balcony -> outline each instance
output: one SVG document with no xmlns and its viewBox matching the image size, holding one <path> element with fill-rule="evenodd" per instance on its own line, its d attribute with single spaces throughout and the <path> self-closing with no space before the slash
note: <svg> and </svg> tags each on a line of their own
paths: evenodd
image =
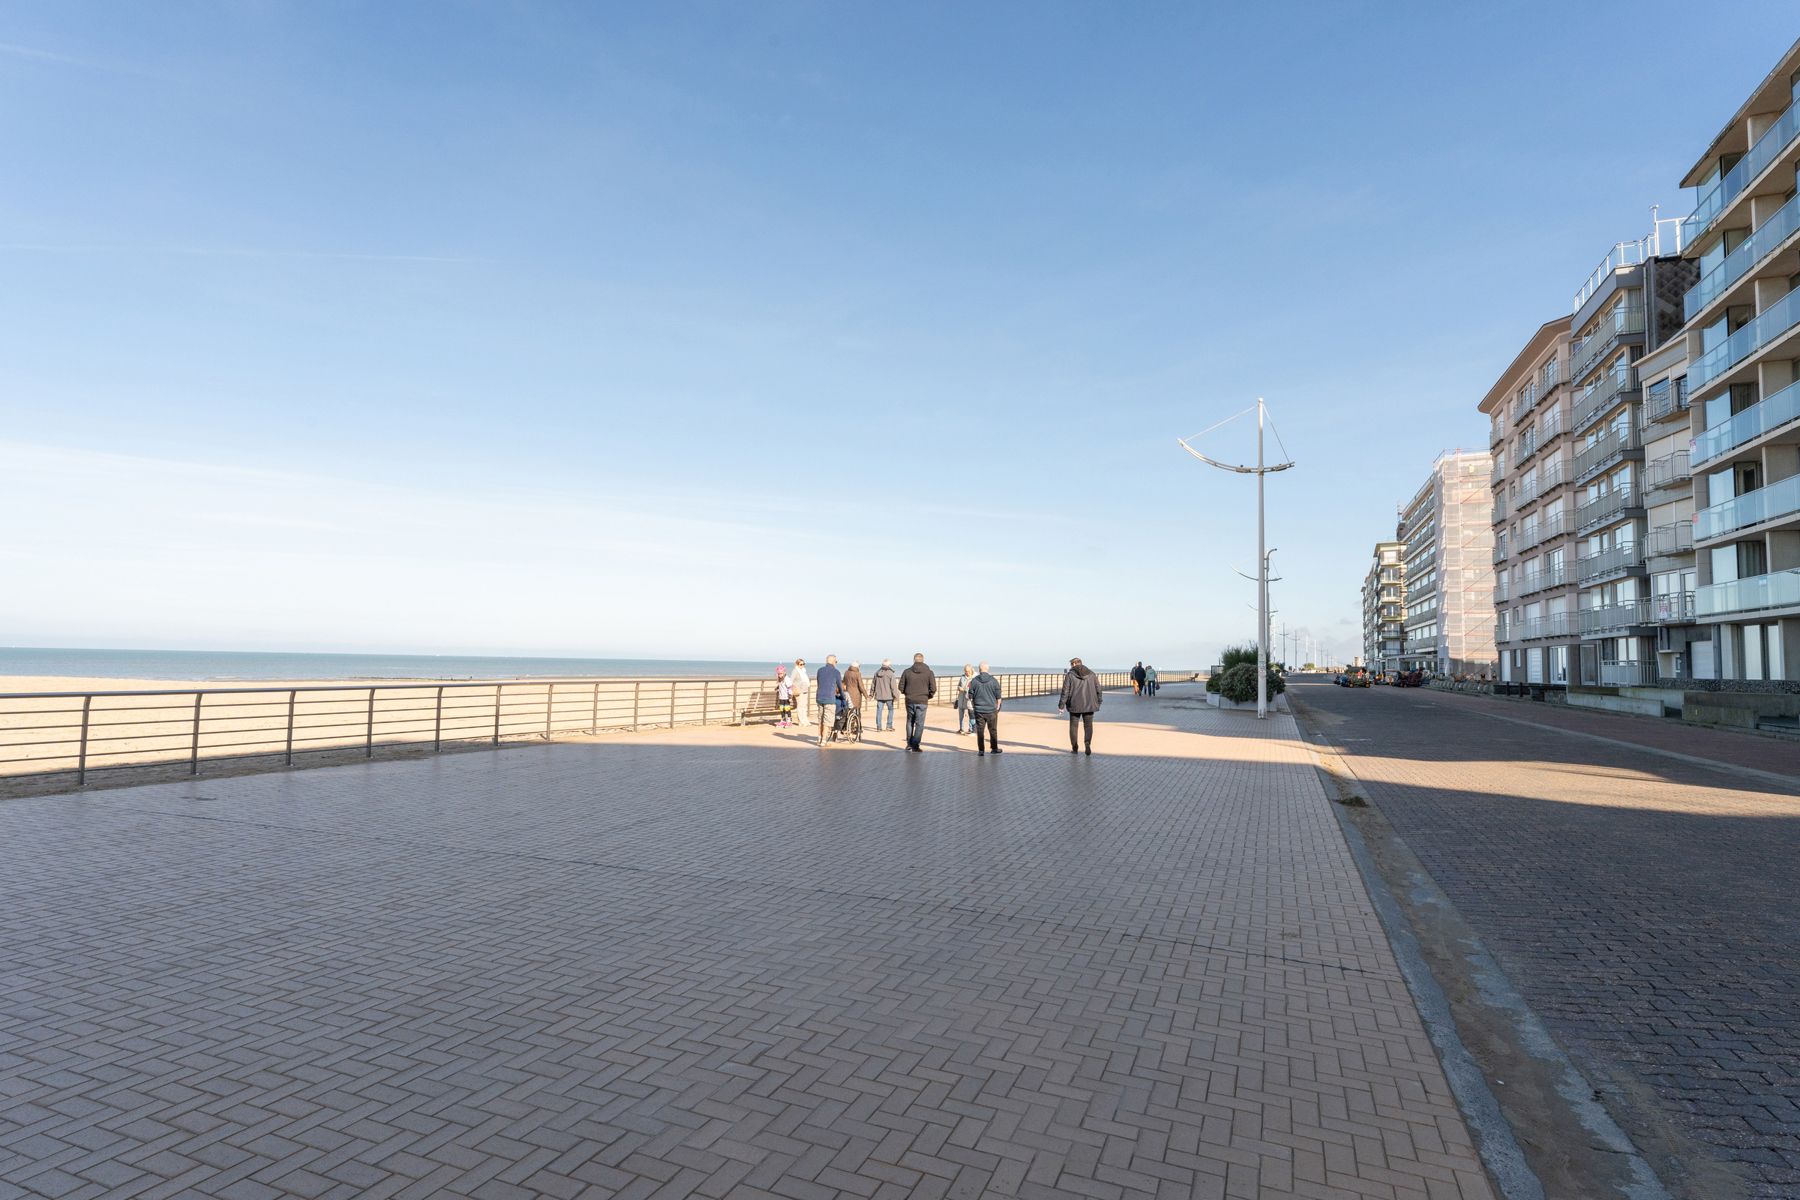
<svg viewBox="0 0 1800 1200">
<path fill-rule="evenodd" d="M 1710 230 L 1718 218 L 1755 178 L 1770 166 L 1800 135 L 1800 105 L 1791 105 L 1750 148 L 1748 152 L 1700 198 L 1693 213 L 1682 224 L 1682 239 L 1690 245 Z"/>
<path fill-rule="evenodd" d="M 1577 382 L 1625 338 L 1643 333 L 1645 329 L 1645 309 L 1640 305 L 1623 304 L 1613 309 L 1601 319 L 1593 332 L 1579 342 L 1578 348 L 1572 346 L 1572 367 L 1570 379 Z"/>
<path fill-rule="evenodd" d="M 1774 430 L 1800 420 L 1800 381 L 1780 389 L 1717 425 L 1705 430 L 1694 439 L 1692 461 L 1696 466 L 1717 458 Z"/>
<path fill-rule="evenodd" d="M 1800 289 L 1795 289 L 1771 305 L 1760 314 L 1734 332 L 1721 343 L 1690 366 L 1688 376 L 1690 389 L 1698 389 L 1727 372 L 1761 349 L 1791 331 L 1800 320 Z"/>
<path fill-rule="evenodd" d="M 1684 297 L 1684 320 L 1689 321 L 1759 263 L 1770 256 L 1800 229 L 1800 195 L 1787 202 L 1702 278 Z"/>
<path fill-rule="evenodd" d="M 1500 613 L 1496 615 L 1494 626 L 1494 638 L 1497 643 L 1501 643 L 1511 640 L 1508 633 L 1508 618 L 1506 613 Z"/>
<path fill-rule="evenodd" d="M 1697 540 L 1708 541 L 1778 518 L 1800 514 L 1800 475 L 1794 475 L 1700 511 L 1695 519 L 1695 535 Z"/>
<path fill-rule="evenodd" d="M 1641 543 L 1633 542 L 1613 547 L 1581 558 L 1577 562 L 1577 580 L 1584 586 L 1601 579 L 1640 567 L 1644 560 L 1644 548 Z"/>
<path fill-rule="evenodd" d="M 1634 496 L 1633 489 L 1628 485 L 1614 488 L 1578 506 L 1576 513 L 1577 528 L 1584 531 L 1628 512 L 1642 513 L 1642 498 Z"/>
<path fill-rule="evenodd" d="M 1509 597 L 1509 583 L 1506 581 L 1496 581 L 1493 591 L 1493 598 L 1495 602 L 1505 602 Z"/>
<path fill-rule="evenodd" d="M 1509 555 L 1508 545 L 1504 537 L 1497 537 L 1494 545 L 1491 562 L 1496 565 L 1505 561 Z"/>
<path fill-rule="evenodd" d="M 1508 512 L 1508 506 L 1503 496 L 1495 500 L 1491 512 L 1491 524 L 1498 525 L 1504 521 Z"/>
<path fill-rule="evenodd" d="M 1630 601 L 1584 608 L 1579 611 L 1579 625 L 1582 636 L 1599 635 L 1619 632 L 1630 628 L 1649 624 L 1650 602 L 1646 597 Z"/>
<path fill-rule="evenodd" d="M 1692 482 L 1692 474 L 1689 463 L 1689 451 L 1678 450 L 1647 463 L 1643 470 L 1644 489 L 1647 493 Z"/>
<path fill-rule="evenodd" d="M 1520 622 L 1521 628 L 1515 636 L 1527 639 L 1536 639 L 1573 636 L 1575 632 L 1575 613 L 1562 612 L 1542 615 L 1535 618 L 1527 618 Z"/>
<path fill-rule="evenodd" d="M 1522 552 L 1557 537 L 1573 533 L 1575 529 L 1574 518 L 1568 512 L 1535 519 L 1520 527 L 1514 552 Z"/>
<path fill-rule="evenodd" d="M 1548 589 L 1567 585 L 1569 578 L 1566 564 L 1556 563 L 1534 572 L 1526 572 L 1520 578 L 1517 595 L 1521 597 Z"/>
<path fill-rule="evenodd" d="M 1575 479 L 1579 483 L 1620 461 L 1629 454 L 1641 457 L 1641 430 L 1634 424 L 1609 428 L 1598 440 L 1578 451 L 1575 457 Z"/>
<path fill-rule="evenodd" d="M 1506 425 L 1504 421 L 1497 417 L 1491 422 L 1490 433 L 1490 449 L 1497 446 L 1504 440 Z"/>
<path fill-rule="evenodd" d="M 1684 521 L 1660 526 L 1649 531 L 1646 541 L 1646 554 L 1651 557 L 1672 555 L 1692 551 L 1694 543 L 1693 522 Z"/>
<path fill-rule="evenodd" d="M 1644 391 L 1644 410 L 1648 421 L 1655 422 L 1667 419 L 1679 413 L 1686 413 L 1689 407 L 1687 381 L 1685 375 L 1671 380 L 1662 380 Z"/>
<path fill-rule="evenodd" d="M 1536 451 L 1539 445 L 1539 436 L 1535 427 L 1526 431 L 1519 437 L 1515 462 L 1521 463 L 1530 458 Z"/>
<path fill-rule="evenodd" d="M 1572 414 L 1572 428 L 1581 433 L 1598 418 L 1608 413 L 1625 397 L 1636 391 L 1640 385 L 1636 368 L 1628 367 L 1622 371 L 1614 371 L 1596 380 L 1591 388 L 1576 398 Z"/>
<path fill-rule="evenodd" d="M 1649 621 L 1653 624 L 1675 624 L 1691 622 L 1695 615 L 1695 593 L 1691 591 L 1676 591 L 1652 595 L 1650 602 Z"/>
<path fill-rule="evenodd" d="M 1800 567 L 1701 587 L 1696 592 L 1695 615 L 1702 617 L 1780 608 L 1800 607 Z"/>
<path fill-rule="evenodd" d="M 1602 659 L 1599 664 L 1599 678 L 1597 682 L 1602 686 L 1624 687 L 1637 686 L 1654 686 L 1657 679 L 1657 669 L 1654 660 L 1624 660 Z"/>
</svg>

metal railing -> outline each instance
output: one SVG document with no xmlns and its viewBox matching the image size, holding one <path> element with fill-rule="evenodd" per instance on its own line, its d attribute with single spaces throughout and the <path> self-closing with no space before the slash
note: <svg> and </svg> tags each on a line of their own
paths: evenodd
<svg viewBox="0 0 1800 1200">
<path fill-rule="evenodd" d="M 1577 578 L 1579 583 L 1585 585 L 1592 581 L 1618 572 L 1632 570 L 1644 562 L 1644 548 L 1641 542 L 1634 542 L 1618 545 L 1578 559 L 1577 564 Z"/>
<path fill-rule="evenodd" d="M 1578 483 L 1621 460 L 1628 454 L 1636 452 L 1641 457 L 1642 437 L 1640 427 L 1633 423 L 1609 427 L 1593 443 L 1583 447 L 1575 456 L 1574 477 Z"/>
<path fill-rule="evenodd" d="M 1643 333 L 1645 329 L 1645 311 L 1642 305 L 1622 304 L 1603 315 L 1594 332 L 1573 346 L 1571 351 L 1572 363 L 1570 378 L 1572 382 L 1580 380 L 1615 348 L 1621 339 Z"/>
<path fill-rule="evenodd" d="M 1615 272 L 1666 254 L 1679 254 L 1693 218 L 1655 218 L 1653 213 L 1653 227 L 1649 234 L 1634 241 L 1617 242 L 1574 295 L 1571 313 L 1578 313 L 1584 305 Z M 1665 226 L 1671 227 L 1666 250 L 1663 231 Z"/>
<path fill-rule="evenodd" d="M 1656 662 L 1648 660 L 1626 660 L 1602 659 L 1599 664 L 1599 685 L 1604 686 L 1626 687 L 1633 686 L 1654 686 L 1657 678 Z"/>
<path fill-rule="evenodd" d="M 1679 376 L 1672 379 L 1661 379 L 1644 390 L 1644 409 L 1647 421 L 1656 422 L 1687 411 L 1689 407 L 1687 381 L 1686 376 Z"/>
<path fill-rule="evenodd" d="M 1579 613 L 1579 628 L 1583 635 L 1597 634 L 1648 624 L 1650 608 L 1648 598 L 1640 598 L 1630 601 L 1582 608 Z"/>
<path fill-rule="evenodd" d="M 1649 618 L 1652 623 L 1665 624 L 1691 622 L 1695 615 L 1695 593 L 1690 590 L 1659 593 L 1652 596 Z"/>
<path fill-rule="evenodd" d="M 1577 528 L 1584 531 L 1629 510 L 1640 510 L 1643 506 L 1642 498 L 1635 496 L 1633 488 L 1628 484 L 1623 484 L 1582 503 L 1576 510 Z"/>
<path fill-rule="evenodd" d="M 1572 428 L 1577 432 L 1584 432 L 1593 421 L 1616 407 L 1621 397 L 1626 396 L 1640 385 L 1636 367 L 1629 367 L 1624 370 L 1610 373 L 1598 380 L 1594 387 L 1576 397 L 1573 410 Z"/>
<path fill-rule="evenodd" d="M 1692 481 L 1689 452 L 1683 448 L 1646 463 L 1643 470 L 1646 491 L 1654 491 Z"/>
<path fill-rule="evenodd" d="M 153 767 L 198 777 L 207 762 L 275 768 L 324 759 L 373 758 L 378 750 L 426 751 L 682 726 L 735 724 L 775 711 L 774 681 L 760 677 L 618 678 L 254 686 L 163 690 L 19 693 L 0 695 L 0 780 L 32 776 L 69 776 L 81 787 L 96 773 Z M 1060 691 L 1062 672 L 1000 674 L 1003 697 L 1042 696 Z M 957 678 L 939 675 L 937 705 L 952 704 Z M 1129 686 L 1126 672 L 1097 672 L 1104 688 Z M 1192 672 L 1162 672 L 1164 683 L 1196 677 Z"/>
<path fill-rule="evenodd" d="M 1517 594 L 1522 597 L 1552 588 L 1564 586 L 1569 582 L 1568 570 L 1565 562 L 1553 562 L 1535 571 L 1527 571 L 1522 575 Z"/>
<path fill-rule="evenodd" d="M 1690 551 L 1694 548 L 1693 525 L 1691 521 L 1680 521 L 1658 526 L 1650 530 L 1646 539 L 1648 556 L 1666 556 Z"/>
</svg>

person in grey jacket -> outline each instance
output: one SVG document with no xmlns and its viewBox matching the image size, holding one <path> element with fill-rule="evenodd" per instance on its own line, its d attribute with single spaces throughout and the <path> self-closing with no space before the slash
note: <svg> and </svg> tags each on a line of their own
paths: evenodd
<svg viewBox="0 0 1800 1200">
<path fill-rule="evenodd" d="M 922 652 L 914 655 L 913 665 L 900 675 L 899 688 L 906 703 L 906 746 L 910 752 L 921 752 L 928 703 L 936 696 L 936 676 L 926 664 Z"/>
<path fill-rule="evenodd" d="M 1065 674 L 1057 710 L 1068 712 L 1070 727 L 1071 753 L 1081 753 L 1084 747 L 1077 743 L 1078 730 L 1085 735 L 1085 755 L 1092 756 L 1093 720 L 1102 703 L 1102 690 L 1097 676 L 1077 658 L 1070 659 L 1070 668 Z"/>
<path fill-rule="evenodd" d="M 984 734 L 987 744 L 996 755 L 1002 752 L 997 739 L 997 721 L 1002 701 L 1002 689 L 1000 683 L 990 672 L 988 663 L 982 662 L 978 674 L 967 684 L 966 693 L 971 711 L 978 755 L 984 755 Z"/>
<path fill-rule="evenodd" d="M 899 697 L 898 674 L 894 669 L 890 659 L 884 659 L 881 666 L 872 677 L 871 694 L 875 702 L 875 730 L 893 731 L 894 708 L 895 702 Z"/>
</svg>

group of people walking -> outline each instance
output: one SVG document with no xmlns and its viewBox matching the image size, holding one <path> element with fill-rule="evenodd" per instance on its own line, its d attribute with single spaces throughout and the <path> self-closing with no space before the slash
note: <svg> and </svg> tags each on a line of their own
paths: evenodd
<svg viewBox="0 0 1800 1200">
<path fill-rule="evenodd" d="M 905 705 L 905 749 L 922 753 L 927 707 L 937 697 L 938 679 L 921 654 L 915 654 L 911 665 L 898 673 L 887 658 L 866 682 L 859 661 L 840 671 L 837 656 L 831 654 L 811 677 L 804 658 L 797 658 L 791 668 L 778 664 L 774 677 L 780 727 L 815 728 L 820 748 L 835 735 L 860 737 L 865 700 L 874 700 L 874 731 L 893 731 L 895 704 Z M 966 665 L 956 684 L 955 705 L 958 716 L 958 736 L 974 735 L 978 755 L 1003 753 L 998 738 L 998 719 L 1003 704 L 1002 685 L 985 662 Z M 1071 752 L 1092 755 L 1093 719 L 1103 700 L 1099 678 L 1076 657 L 1064 677 L 1057 710 L 1069 715 Z M 1140 687 L 1141 662 L 1133 674 L 1134 687 Z"/>
<path fill-rule="evenodd" d="M 1140 660 L 1130 672 L 1134 694 L 1140 696 L 1155 697 L 1159 686 L 1157 672 L 1154 666 L 1147 666 Z"/>
</svg>

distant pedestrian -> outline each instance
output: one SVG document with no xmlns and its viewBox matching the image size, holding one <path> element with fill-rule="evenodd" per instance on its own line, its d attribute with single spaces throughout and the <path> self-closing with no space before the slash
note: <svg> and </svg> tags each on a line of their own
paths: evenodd
<svg viewBox="0 0 1800 1200">
<path fill-rule="evenodd" d="M 836 655 L 828 655 L 823 666 L 819 670 L 816 677 L 818 720 L 818 745 L 823 748 L 838 716 L 842 680 L 842 675 L 836 664 Z"/>
<path fill-rule="evenodd" d="M 776 694 L 780 728 L 788 728 L 793 724 L 794 702 L 791 682 L 786 673 L 786 665 L 778 665 L 776 669 Z"/>
<path fill-rule="evenodd" d="M 958 679 L 954 701 L 958 717 L 957 735 L 963 735 L 974 731 L 975 724 L 970 707 L 967 690 L 975 675 L 975 667 L 971 664 L 965 664 L 962 676 Z"/>
<path fill-rule="evenodd" d="M 1002 705 L 1001 684 L 990 672 L 988 663 L 982 661 L 978 674 L 973 677 L 966 690 L 970 707 L 978 755 L 984 755 L 984 735 L 988 747 L 996 754 L 1002 753 L 997 736 L 998 715 Z"/>
<path fill-rule="evenodd" d="M 885 658 L 873 677 L 871 691 L 875 704 L 876 729 L 890 731 L 894 728 L 894 703 L 900 696 L 898 683 L 899 677 L 890 660 Z"/>
<path fill-rule="evenodd" d="M 1140 660 L 1129 673 L 1135 695 L 1143 695 L 1146 681 L 1146 673 L 1144 663 Z"/>
<path fill-rule="evenodd" d="M 793 670 L 789 676 L 794 696 L 798 722 L 803 728 L 810 725 L 810 708 L 809 679 L 804 658 L 796 658 Z"/>
<path fill-rule="evenodd" d="M 921 752 L 928 704 L 936 695 L 936 681 L 934 673 L 926 664 L 922 653 L 916 653 L 911 666 L 900 675 L 899 687 L 906 706 L 906 746 L 910 752 Z"/>
<path fill-rule="evenodd" d="M 1153 698 L 1158 694 L 1159 680 L 1155 667 L 1147 665 L 1145 669 L 1145 688 L 1149 696 Z"/>
<path fill-rule="evenodd" d="M 1084 748 L 1078 741 L 1078 733 L 1083 734 L 1086 754 L 1091 756 L 1094 716 L 1101 706 L 1103 697 L 1098 677 L 1077 658 L 1070 659 L 1070 668 L 1065 674 L 1057 710 L 1068 712 L 1071 753 L 1081 753 Z"/>
</svg>

